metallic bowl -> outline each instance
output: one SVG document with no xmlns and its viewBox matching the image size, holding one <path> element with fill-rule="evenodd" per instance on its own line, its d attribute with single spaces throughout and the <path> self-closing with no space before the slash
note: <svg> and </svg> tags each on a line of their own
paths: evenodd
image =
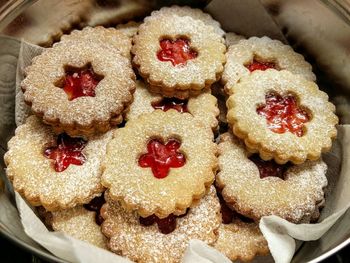
<svg viewBox="0 0 350 263">
<path fill-rule="evenodd" d="M 111 26 L 131 20 L 140 20 L 154 9 L 161 5 L 175 3 L 203 7 L 218 20 L 226 31 L 231 31 L 248 36 L 256 35 L 260 36 L 265 35 L 285 41 L 292 45 L 294 49 L 303 54 L 313 65 L 321 87 L 328 92 L 332 101 L 337 105 L 337 111 L 342 123 L 350 123 L 350 5 L 348 1 L 304 0 L 257 0 L 245 1 L 235 0 L 191 1 L 181 0 L 177 1 L 139 0 L 28 0 L 0 0 L 0 33 L 19 39 L 23 38 L 30 42 L 46 47 L 59 40 L 61 35 L 75 28 L 81 28 L 87 25 L 100 25 Z M 299 249 L 295 255 L 292 262 L 319 262 L 335 253 L 350 243 L 350 210 L 319 240 L 311 242 L 305 242 Z M 11 192 L 11 185 L 5 180 L 3 156 L 7 148 L 7 141 L 13 136 L 15 127 L 14 112 L 15 90 L 15 68 L 13 68 L 13 79 L 4 81 L 5 85 L 0 85 L 0 164 L 1 168 L 0 177 L 6 182 L 7 190 Z M 12 235 L 0 222 L 0 233 L 19 246 L 49 261 L 56 262 L 66 262 L 56 257 L 36 243 L 27 239 L 22 229 L 18 229 L 18 235 Z M 4 54 L 6 50 L 0 51 L 0 68 L 6 65 L 3 59 L 9 59 Z M 18 42 L 14 41 L 14 48 L 18 48 Z"/>
</svg>

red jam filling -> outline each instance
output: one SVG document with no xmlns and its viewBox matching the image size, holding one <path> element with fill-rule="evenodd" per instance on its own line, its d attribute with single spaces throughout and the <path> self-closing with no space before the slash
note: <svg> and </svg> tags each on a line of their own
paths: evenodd
<svg viewBox="0 0 350 263">
<path fill-rule="evenodd" d="M 270 93 L 265 96 L 266 104 L 258 107 L 256 112 L 260 115 L 265 117 L 267 121 L 268 128 L 274 132 L 281 134 L 287 132 L 291 132 L 299 137 L 303 136 L 304 132 L 304 124 L 310 120 L 308 113 L 303 108 L 299 106 L 297 100 L 293 95 L 281 96 L 274 93 Z"/>
<path fill-rule="evenodd" d="M 276 67 L 275 63 L 271 62 L 260 62 L 254 59 L 250 64 L 246 65 L 246 68 L 251 72 L 256 71 L 254 70 L 259 70 L 264 71 L 268 69 L 276 69 Z"/>
<path fill-rule="evenodd" d="M 99 225 L 101 225 L 102 224 L 104 220 L 100 214 L 100 211 L 102 206 L 105 202 L 104 196 L 102 195 L 97 197 L 96 197 L 89 202 L 91 203 L 85 204 L 83 205 L 85 209 L 96 213 L 95 218 L 96 223 Z"/>
<path fill-rule="evenodd" d="M 98 84 L 102 78 L 95 74 L 91 66 L 88 68 L 71 70 L 67 71 L 63 82 L 63 89 L 67 95 L 69 102 L 77 98 L 85 96 L 95 97 L 95 89 Z"/>
<path fill-rule="evenodd" d="M 61 172 L 68 168 L 68 166 L 72 164 L 75 165 L 81 165 L 85 162 L 86 158 L 82 152 L 87 142 L 80 138 L 73 138 L 64 133 L 58 136 L 57 140 L 57 144 L 56 146 L 45 149 L 44 154 L 45 157 L 54 160 L 54 168 L 56 172 Z"/>
<path fill-rule="evenodd" d="M 158 140 L 154 139 L 149 141 L 147 145 L 147 149 L 148 153 L 141 155 L 138 161 L 139 165 L 144 168 L 151 167 L 154 176 L 159 179 L 164 178 L 168 175 L 170 168 L 175 168 L 182 167 L 185 163 L 186 160 L 184 154 L 177 152 L 181 145 L 181 143 L 174 139 L 170 139 L 165 145 Z"/>
<path fill-rule="evenodd" d="M 225 224 L 231 224 L 234 218 L 238 218 L 242 221 L 246 223 L 252 223 L 253 221 L 253 220 L 242 215 L 236 212 L 230 208 L 229 207 L 226 203 L 221 194 L 217 188 L 217 195 L 219 199 L 221 208 L 220 213 L 221 211 L 222 219 L 222 223 Z"/>
<path fill-rule="evenodd" d="M 186 213 L 182 215 L 178 216 L 171 214 L 168 217 L 161 219 L 154 215 L 144 218 L 143 217 L 139 217 L 139 223 L 145 226 L 150 226 L 154 224 L 155 223 L 157 223 L 159 231 L 164 234 L 168 234 L 172 232 L 176 229 L 176 219 L 179 218 L 183 217 L 187 215 L 189 209 L 187 209 Z"/>
<path fill-rule="evenodd" d="M 157 56 L 160 61 L 165 61 L 163 62 L 170 61 L 173 65 L 173 66 L 186 64 L 187 60 L 193 59 L 197 57 L 198 56 L 197 52 L 190 47 L 190 41 L 187 39 L 181 38 L 179 38 L 175 40 L 168 39 L 164 39 L 160 41 L 160 46 L 161 50 L 158 51 Z"/>
<path fill-rule="evenodd" d="M 278 164 L 274 161 L 273 160 L 267 161 L 262 160 L 257 154 L 253 154 L 249 159 L 254 162 L 258 169 L 260 174 L 260 178 L 262 179 L 270 176 L 275 177 L 277 177 L 283 180 L 284 180 L 284 175 L 289 165 L 288 164 L 282 165 Z"/>
<path fill-rule="evenodd" d="M 155 103 L 152 103 L 152 107 L 155 109 L 160 109 L 164 111 L 165 112 L 171 109 L 175 109 L 177 111 L 181 113 L 186 112 L 188 112 L 187 103 L 189 101 L 185 100 L 181 100 L 176 98 L 164 98 L 160 101 Z"/>
</svg>

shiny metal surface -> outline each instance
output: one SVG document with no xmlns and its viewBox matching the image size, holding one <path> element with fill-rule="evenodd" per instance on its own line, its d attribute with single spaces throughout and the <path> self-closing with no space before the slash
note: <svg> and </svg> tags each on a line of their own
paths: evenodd
<svg viewBox="0 0 350 263">
<path fill-rule="evenodd" d="M 311 62 L 315 64 L 319 79 L 324 83 L 325 88 L 332 97 L 342 94 L 344 103 L 349 107 L 350 83 L 350 1 L 300 0 L 250 0 L 261 12 L 268 10 L 261 17 L 273 22 L 275 27 L 281 31 L 275 37 L 285 39 L 298 51 L 304 54 Z M 16 0 L 4 1 L 0 0 L 0 33 L 17 38 L 23 38 L 33 43 L 48 46 L 59 39 L 62 34 L 69 31 L 73 28 L 80 28 L 87 25 L 113 25 L 133 19 L 137 20 L 148 14 L 155 6 L 159 6 L 161 1 L 123 0 L 41 0 L 37 1 L 23 0 Z M 350 243 L 350 212 L 347 212 L 320 240 L 306 243 L 301 247 L 294 257 L 293 262 L 319 262 Z M 4 178 L 4 165 L 2 159 L 6 146 L 6 142 L 13 133 L 15 128 L 13 107 L 6 107 L 0 100 L 0 110 L 1 114 L 0 125 L 0 175 Z M 34 246 L 20 238 L 9 234 L 0 224 L 0 232 L 17 244 L 50 261 L 57 262 L 63 262 L 38 245 Z M 0 90 L 1 99 L 14 101 L 13 79 L 8 82 L 6 90 Z M 226 10 L 225 16 L 232 20 L 239 15 L 239 11 Z M 238 30 L 227 20 L 221 21 L 226 30 Z M 245 3 L 242 1 L 232 0 L 233 3 Z M 201 1 L 201 5 L 210 1 Z M 267 32 L 271 28 L 266 27 Z"/>
</svg>

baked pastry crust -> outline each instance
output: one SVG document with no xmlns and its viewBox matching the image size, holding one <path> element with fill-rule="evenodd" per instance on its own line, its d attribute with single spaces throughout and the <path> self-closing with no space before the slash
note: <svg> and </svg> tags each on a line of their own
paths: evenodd
<svg viewBox="0 0 350 263">
<path fill-rule="evenodd" d="M 271 215 L 277 215 L 291 222 L 297 223 L 304 221 L 316 216 L 315 212 L 317 211 L 324 197 L 324 193 L 323 189 L 327 186 L 327 180 L 326 175 L 327 166 L 322 160 L 314 161 L 307 161 L 300 165 L 294 165 L 287 168 L 283 180 L 277 177 L 268 176 L 262 179 L 260 177 L 258 167 L 247 157 L 250 155 L 241 142 L 230 133 L 226 133 L 220 136 L 219 151 L 219 167 L 220 171 L 217 175 L 216 180 L 216 184 L 222 191 L 222 195 L 227 204 L 240 214 L 258 221 L 262 216 Z"/>
<path fill-rule="evenodd" d="M 308 160 L 316 160 L 320 158 L 322 152 L 328 152 L 332 145 L 332 140 L 336 137 L 337 131 L 335 126 L 338 122 L 338 118 L 334 113 L 335 109 L 334 105 L 328 101 L 328 95 L 318 89 L 317 85 L 313 82 L 308 81 L 301 77 L 284 70 L 278 71 L 271 69 L 264 71 L 257 71 L 243 78 L 234 86 L 232 94 L 227 101 L 228 112 L 227 119 L 231 125 L 235 135 L 244 140 L 244 141 L 250 152 L 259 152 L 261 158 L 265 160 L 274 159 L 277 163 L 282 164 L 290 161 L 296 164 L 300 164 Z M 304 125 L 305 132 L 300 138 L 291 132 L 277 133 L 269 129 L 266 118 L 257 113 L 257 106 L 265 104 L 265 96 L 271 92 L 275 92 L 282 96 L 291 94 L 296 98 L 298 102 L 308 113 L 311 118 Z"/>
<path fill-rule="evenodd" d="M 109 45 L 114 48 L 118 51 L 124 56 L 130 59 L 131 57 L 130 52 L 132 44 L 131 43 L 131 39 L 125 34 L 120 30 L 113 28 L 107 28 L 100 26 L 95 27 L 86 27 L 81 30 L 74 30 L 68 35 L 63 35 L 61 38 L 61 42 L 72 41 L 83 41 L 88 43 L 93 42 L 99 43 L 103 45 Z"/>
<path fill-rule="evenodd" d="M 306 61 L 302 55 L 295 52 L 289 45 L 285 45 L 281 42 L 277 40 L 273 40 L 265 36 L 261 38 L 256 37 L 252 37 L 248 39 L 239 41 L 238 43 L 229 47 L 226 56 L 227 61 L 222 77 L 222 81 L 225 86 L 225 90 L 229 95 L 234 92 L 233 87 L 242 77 L 252 74 L 246 66 L 246 65 L 250 63 L 255 59 L 257 59 L 261 62 L 274 62 L 278 70 L 287 70 L 296 75 L 299 75 L 308 80 L 315 81 L 316 77 L 312 71 L 312 66 Z"/>
<path fill-rule="evenodd" d="M 134 55 L 133 62 L 138 69 L 140 74 L 150 85 L 150 90 L 168 97 L 186 98 L 192 95 L 198 95 L 202 90 L 210 87 L 210 85 L 220 78 L 225 61 L 225 57 L 224 53 L 226 49 L 223 38 L 213 32 L 213 28 L 205 25 L 202 21 L 195 20 L 188 16 L 182 17 L 175 15 L 148 20 L 139 27 L 138 35 L 133 38 L 134 45 L 131 50 Z M 186 64 L 173 66 L 170 61 L 160 61 L 157 57 L 157 53 L 160 49 L 159 41 L 163 39 L 175 39 L 180 37 L 185 38 L 189 40 L 192 49 L 196 50 L 198 56 L 193 59 L 187 60 Z"/>
<path fill-rule="evenodd" d="M 107 249 L 107 241 L 106 237 L 102 234 L 100 226 L 96 223 L 95 219 L 96 213 L 91 211 L 89 211 L 82 206 L 77 206 L 70 209 L 62 210 L 51 212 L 51 225 L 54 231 L 62 232 L 75 238 L 84 241 L 101 248 Z"/>
<path fill-rule="evenodd" d="M 218 122 L 217 118 L 219 114 L 219 110 L 217 106 L 217 99 L 209 92 L 205 92 L 195 97 L 191 97 L 188 99 L 186 104 L 188 112 L 193 115 L 194 118 L 210 128 L 210 129 L 214 130 L 218 127 Z M 164 98 L 159 94 L 151 93 L 147 88 L 146 84 L 142 81 L 136 81 L 136 90 L 134 94 L 134 100 L 129 109 L 125 117 L 126 120 L 134 119 L 141 115 L 141 114 L 153 112 L 155 109 L 152 105 L 162 101 Z"/>
<path fill-rule="evenodd" d="M 83 135 L 88 136 L 100 132 L 105 132 L 123 121 L 122 115 L 132 101 L 132 95 L 135 89 L 135 76 L 132 70 L 129 60 L 123 56 L 117 51 L 109 46 L 103 46 L 102 44 L 86 41 L 65 41 L 56 44 L 54 47 L 46 50 L 40 55 L 34 58 L 31 66 L 26 68 L 26 78 L 22 81 L 21 86 L 24 93 L 24 98 L 27 104 L 31 105 L 32 110 L 37 116 L 42 117 L 44 122 L 51 125 L 57 133 L 65 132 L 72 136 L 79 136 Z M 67 96 L 62 88 L 59 88 L 57 83 L 65 76 L 65 66 L 80 68 L 85 67 L 90 62 L 95 73 L 104 77 L 96 86 L 96 97 L 91 97 L 85 96 L 69 101 Z"/>
<path fill-rule="evenodd" d="M 165 218 L 171 214 L 180 215 L 185 213 L 187 208 L 202 197 L 213 181 L 217 165 L 216 151 L 217 147 L 212 140 L 212 132 L 186 112 L 181 114 L 174 110 L 166 111 L 156 110 L 151 113 L 142 115 L 138 118 L 127 122 L 125 127 L 115 131 L 113 139 L 108 145 L 104 165 L 104 172 L 102 178 L 102 184 L 109 189 L 110 198 L 121 202 L 126 210 L 136 210 L 143 218 L 154 214 L 160 218 Z M 139 157 L 146 152 L 149 141 L 156 138 L 161 140 L 165 143 L 171 139 L 175 139 L 182 143 L 178 151 L 185 156 L 186 162 L 182 167 L 171 168 L 167 176 L 161 179 L 155 177 L 150 168 L 141 168 L 138 163 Z"/>
<path fill-rule="evenodd" d="M 92 136 L 82 151 L 86 159 L 82 166 L 73 165 L 69 165 L 66 170 L 60 172 L 56 172 L 53 167 L 52 160 L 45 157 L 44 152 L 46 148 L 52 146 L 55 142 L 56 135 L 52 131 L 49 126 L 42 124 L 38 118 L 34 116 L 30 116 L 24 125 L 19 126 L 16 130 L 16 134 L 8 143 L 9 150 L 4 157 L 5 163 L 7 167 L 6 172 L 8 177 L 11 181 L 15 190 L 25 197 L 32 206 L 44 206 L 46 210 L 51 211 L 71 208 L 79 204 L 84 204 L 102 193 L 104 189 L 100 182 L 102 171 L 101 162 L 106 150 L 106 146 L 112 136 L 112 131 L 99 136 Z"/>
<path fill-rule="evenodd" d="M 217 238 L 217 230 L 220 225 L 221 220 L 219 199 L 216 196 L 215 188 L 212 186 L 208 194 L 203 197 L 196 206 L 190 208 L 185 216 L 177 218 L 177 225 L 175 230 L 168 234 L 162 234 L 156 225 L 144 226 L 139 223 L 139 214 L 127 212 L 118 203 L 107 197 L 107 203 L 102 207 L 101 212 L 102 216 L 105 220 L 102 226 L 102 230 L 109 240 L 108 246 L 114 252 L 127 257 L 137 262 L 180 262 L 190 240 L 195 239 L 201 240 L 208 244 L 213 244 Z"/>
<path fill-rule="evenodd" d="M 246 223 L 236 217 L 230 224 L 221 224 L 218 231 L 218 239 L 213 246 L 218 250 L 227 256 L 230 260 L 235 261 L 237 260 L 245 262 L 253 260 L 254 256 L 261 255 L 263 256 L 268 255 L 269 251 L 268 245 L 266 240 L 262 234 L 257 223 Z"/>
<path fill-rule="evenodd" d="M 204 12 L 200 9 L 196 8 L 192 8 L 188 6 L 180 6 L 174 5 L 170 7 L 163 7 L 159 10 L 153 11 L 150 16 L 146 17 L 145 20 L 146 21 L 154 19 L 158 19 L 163 16 L 166 17 L 173 15 L 176 15 L 180 17 L 188 16 L 196 20 L 200 20 L 201 21 L 205 24 L 210 26 L 214 28 L 214 32 L 221 36 L 225 36 L 225 31 L 222 30 L 221 27 L 220 23 L 212 18 L 210 14 Z"/>
</svg>

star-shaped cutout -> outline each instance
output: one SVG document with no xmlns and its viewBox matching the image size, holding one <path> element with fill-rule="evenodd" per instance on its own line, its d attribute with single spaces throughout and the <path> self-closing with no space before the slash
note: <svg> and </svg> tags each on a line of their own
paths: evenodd
<svg viewBox="0 0 350 263">
<path fill-rule="evenodd" d="M 44 154 L 45 157 L 54 160 L 54 168 L 56 172 L 61 172 L 67 169 L 69 165 L 73 164 L 74 165 L 82 165 L 86 161 L 86 157 L 82 152 L 86 144 L 86 141 L 80 138 L 73 138 L 64 133 L 58 136 L 57 140 L 57 144 L 56 146 L 45 149 Z"/>
<path fill-rule="evenodd" d="M 183 100 L 175 98 L 164 98 L 158 102 L 154 103 L 152 103 L 152 107 L 155 109 L 160 109 L 164 111 L 165 112 L 171 109 L 175 109 L 177 111 L 181 113 L 186 112 L 188 112 L 187 104 L 188 102 L 187 100 Z"/>
</svg>

